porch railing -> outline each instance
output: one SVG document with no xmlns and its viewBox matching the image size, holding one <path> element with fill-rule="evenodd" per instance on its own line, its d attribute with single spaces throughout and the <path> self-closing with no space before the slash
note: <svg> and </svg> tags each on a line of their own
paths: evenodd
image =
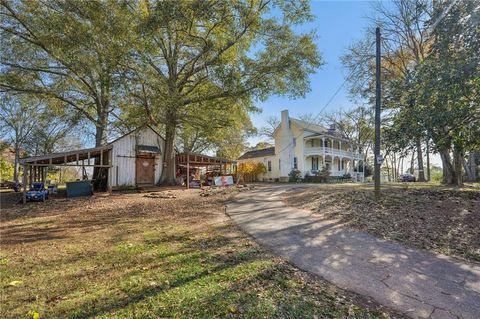
<svg viewBox="0 0 480 319">
<path fill-rule="evenodd" d="M 357 152 L 354 152 L 336 149 L 319 147 L 305 147 L 304 152 L 305 155 L 324 155 L 336 156 L 352 158 L 359 160 L 363 160 L 363 155 Z"/>
</svg>

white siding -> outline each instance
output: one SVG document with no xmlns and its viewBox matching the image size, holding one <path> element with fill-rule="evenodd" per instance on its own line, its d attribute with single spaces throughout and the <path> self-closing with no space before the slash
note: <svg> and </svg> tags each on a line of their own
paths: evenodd
<svg viewBox="0 0 480 319">
<path fill-rule="evenodd" d="M 112 155 L 112 168 L 109 177 L 111 187 L 130 186 L 135 186 L 136 182 L 135 178 L 136 150 L 136 145 L 142 145 L 155 146 L 160 149 L 162 154 L 156 154 L 155 177 L 155 181 L 158 181 L 162 173 L 163 165 L 164 140 L 149 127 L 143 127 L 113 142 Z"/>
</svg>

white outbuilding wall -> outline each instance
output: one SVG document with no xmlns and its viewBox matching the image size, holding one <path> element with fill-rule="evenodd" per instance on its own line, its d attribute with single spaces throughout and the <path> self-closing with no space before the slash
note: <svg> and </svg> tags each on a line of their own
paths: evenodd
<svg viewBox="0 0 480 319">
<path fill-rule="evenodd" d="M 136 169 L 137 145 L 151 146 L 159 148 L 162 154 L 156 154 L 155 159 L 155 182 L 159 182 L 163 167 L 164 139 L 151 128 L 148 125 L 137 129 L 125 135 L 110 143 L 113 146 L 112 151 L 112 165 L 111 172 L 109 175 L 109 185 L 114 188 L 136 186 Z"/>
</svg>

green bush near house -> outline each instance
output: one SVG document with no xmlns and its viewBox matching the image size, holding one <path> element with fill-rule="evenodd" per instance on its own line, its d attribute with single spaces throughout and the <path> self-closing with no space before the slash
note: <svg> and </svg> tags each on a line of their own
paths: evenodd
<svg viewBox="0 0 480 319">
<path fill-rule="evenodd" d="M 301 181 L 301 171 L 298 170 L 298 169 L 294 169 L 288 174 L 289 178 L 289 182 L 297 182 Z"/>
</svg>

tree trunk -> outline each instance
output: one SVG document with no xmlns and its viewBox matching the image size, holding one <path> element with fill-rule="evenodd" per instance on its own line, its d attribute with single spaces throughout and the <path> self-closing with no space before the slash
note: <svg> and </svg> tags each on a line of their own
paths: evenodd
<svg viewBox="0 0 480 319">
<path fill-rule="evenodd" d="M 426 158 L 427 164 L 426 162 L 427 168 L 427 178 L 426 176 L 427 181 L 429 181 L 431 180 L 430 163 L 430 159 L 429 155 L 430 155 L 429 141 L 427 138 L 426 145 Z"/>
<path fill-rule="evenodd" d="M 99 115 L 95 124 L 96 131 L 95 132 L 95 147 L 103 146 L 106 142 L 106 131 L 107 121 L 105 116 Z M 94 181 L 93 182 L 93 186 L 95 191 L 104 191 L 101 186 L 102 172 L 102 168 L 98 167 L 93 167 L 93 173 L 92 177 Z M 99 165 L 104 163 L 100 163 L 100 158 L 96 157 L 93 164 Z"/>
<path fill-rule="evenodd" d="M 389 160 L 388 159 L 384 162 L 386 163 L 387 177 L 388 182 L 391 182 L 391 174 L 389 164 L 388 165 Z"/>
<path fill-rule="evenodd" d="M 454 168 L 451 161 L 451 158 L 449 150 L 444 149 L 440 150 L 439 149 L 439 153 L 442 161 L 443 174 L 442 183 L 447 184 L 453 184 L 455 179 L 456 179 L 455 174 Z"/>
<path fill-rule="evenodd" d="M 410 164 L 410 174 L 412 174 L 413 176 L 414 172 L 414 166 L 415 152 L 415 148 L 414 150 L 413 148 L 412 153 Z"/>
<path fill-rule="evenodd" d="M 476 180 L 476 171 L 475 156 L 475 152 L 472 151 L 469 153 L 468 160 L 463 160 L 462 163 L 464 168 L 467 175 L 467 181 L 470 182 L 475 182 Z"/>
<path fill-rule="evenodd" d="M 424 182 L 426 181 L 425 178 L 423 160 L 423 156 L 422 151 L 421 142 L 420 138 L 417 138 L 416 142 L 417 154 L 418 174 L 418 181 L 420 182 Z"/>
<path fill-rule="evenodd" d="M 464 161 L 463 157 L 461 153 L 454 149 L 453 154 L 453 164 L 455 172 L 455 178 L 453 182 L 453 184 L 457 185 L 458 186 L 462 186 L 463 184 L 462 164 L 463 160 Z"/>
<path fill-rule="evenodd" d="M 105 123 L 99 123 L 96 125 L 95 138 L 95 147 L 97 147 L 101 146 L 106 143 L 106 121 L 102 121 Z"/>
<path fill-rule="evenodd" d="M 161 180 L 160 178 L 159 184 L 168 185 L 176 185 L 175 172 L 175 151 L 174 146 L 176 126 L 173 121 L 171 123 L 167 118 L 165 141 L 164 162 L 166 165 L 162 171 Z"/>
</svg>

